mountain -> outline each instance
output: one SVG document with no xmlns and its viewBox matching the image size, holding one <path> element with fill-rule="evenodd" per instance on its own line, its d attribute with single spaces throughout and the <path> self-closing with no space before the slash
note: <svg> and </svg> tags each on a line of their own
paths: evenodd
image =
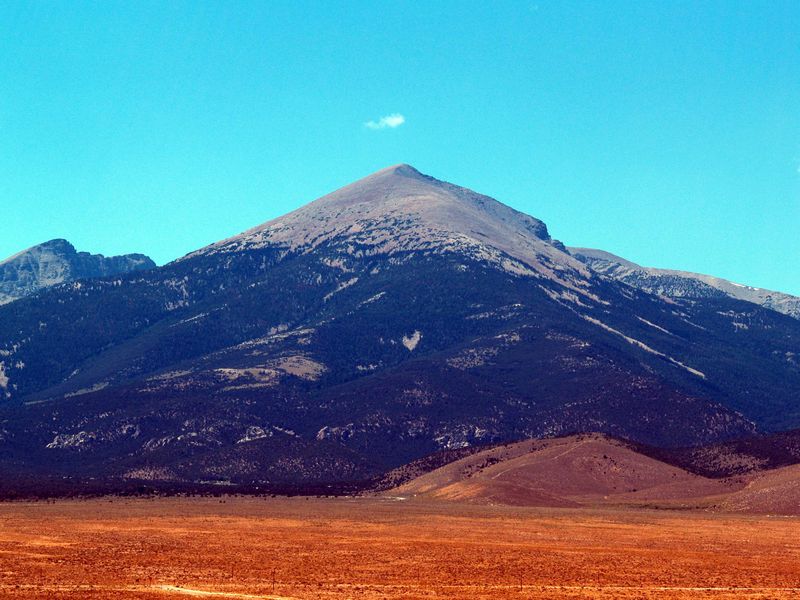
<svg viewBox="0 0 800 600">
<path fill-rule="evenodd" d="M 416 497 L 453 501 L 530 506 L 550 506 L 573 507 L 607 504 L 668 504 L 685 502 L 737 491 L 743 487 L 740 481 L 707 478 L 642 454 L 625 442 L 597 434 L 542 440 L 531 440 L 490 448 L 461 459 L 424 474 L 386 492 L 389 496 Z"/>
<path fill-rule="evenodd" d="M 643 267 L 607 252 L 593 249 L 572 247 L 568 251 L 599 274 L 620 281 L 648 292 L 673 298 L 696 298 L 729 297 L 757 304 L 800 319 L 800 297 L 764 289 L 743 285 L 712 276 L 681 271 Z"/>
<path fill-rule="evenodd" d="M 735 479 L 756 474 L 777 471 L 782 468 L 800 464 L 800 430 L 790 430 L 777 433 L 756 435 L 723 442 L 681 448 L 673 447 L 656 447 L 598 434 L 583 434 L 545 440 L 528 440 L 515 444 L 492 444 L 443 450 L 416 460 L 385 473 L 374 487 L 375 491 L 386 491 L 398 488 L 414 480 L 420 480 L 428 474 L 473 455 L 479 457 L 462 463 L 488 466 L 497 463 L 500 456 L 503 460 L 542 449 L 562 445 L 569 453 L 573 453 L 572 442 L 596 442 L 611 443 L 654 460 L 709 479 Z M 470 476 L 474 469 L 469 469 L 463 472 Z M 506 451 L 512 446 L 515 450 L 511 452 Z M 449 468 L 443 472 L 454 470 Z"/>
<path fill-rule="evenodd" d="M 397 165 L 383 170 L 307 205 L 287 215 L 191 254 L 188 258 L 205 255 L 221 255 L 266 248 L 282 248 L 286 253 L 332 250 L 345 255 L 400 256 L 411 252 L 459 254 L 474 260 L 487 262 L 516 275 L 543 275 L 567 285 L 582 280 L 588 273 L 585 267 L 563 251 L 563 245 L 551 239 L 543 222 L 515 210 L 493 199 L 422 174 L 409 165 Z"/>
<path fill-rule="evenodd" d="M 720 442 L 767 431 L 800 427 L 800 321 L 761 306 L 729 297 L 665 298 L 598 275 L 551 237 L 544 223 L 480 194 L 424 175 L 406 164 L 377 172 L 284 216 L 155 269 L 54 287 L 0 308 L 0 463 L 6 486 L 23 481 L 105 481 L 109 484 L 306 486 L 370 480 L 391 469 L 440 450 L 596 430 L 656 446 L 679 447 Z"/>
<path fill-rule="evenodd" d="M 156 267 L 155 263 L 145 255 L 137 254 L 109 257 L 98 254 L 93 255 L 86 252 L 77 252 L 73 245 L 63 239 L 55 239 L 27 249 L 0 262 L 0 304 L 5 304 L 36 293 L 44 288 L 83 279 L 116 275 Z"/>
<path fill-rule="evenodd" d="M 531 440 L 486 448 L 407 478 L 402 469 L 389 475 L 399 476 L 400 484 L 383 492 L 385 496 L 503 505 L 571 507 L 594 506 L 633 506 L 654 508 L 700 508 L 719 511 L 800 515 L 800 465 L 796 461 L 788 466 L 752 468 L 734 477 L 705 475 L 696 473 L 670 461 L 653 457 L 659 450 L 596 434 L 541 440 Z M 765 448 L 776 440 L 763 439 L 747 441 Z"/>
</svg>

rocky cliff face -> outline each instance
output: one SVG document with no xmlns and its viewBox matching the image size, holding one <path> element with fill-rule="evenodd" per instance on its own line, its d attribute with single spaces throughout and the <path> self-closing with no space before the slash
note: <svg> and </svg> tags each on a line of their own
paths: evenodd
<svg viewBox="0 0 800 600">
<path fill-rule="evenodd" d="M 77 251 L 66 239 L 56 239 L 32 247 L 0 262 L 0 304 L 4 304 L 35 293 L 44 288 L 81 279 L 109 276 L 134 271 L 153 268 L 156 264 L 145 255 L 137 254 L 109 257 Z"/>
</svg>

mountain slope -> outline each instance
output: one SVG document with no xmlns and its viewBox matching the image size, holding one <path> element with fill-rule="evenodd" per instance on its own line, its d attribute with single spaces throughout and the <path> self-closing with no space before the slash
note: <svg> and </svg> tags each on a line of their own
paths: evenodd
<svg viewBox="0 0 800 600">
<path fill-rule="evenodd" d="M 800 465 L 793 465 L 762 472 L 750 477 L 744 488 L 719 500 L 717 506 L 720 510 L 764 514 L 800 515 Z"/>
<path fill-rule="evenodd" d="M 735 283 L 713 276 L 673 270 L 644 267 L 604 251 L 585 248 L 569 248 L 570 253 L 598 273 L 651 293 L 674 298 L 700 298 L 729 297 L 757 304 L 800 319 L 800 298 L 787 294 Z"/>
<path fill-rule="evenodd" d="M 549 440 L 534 440 L 488 449 L 444 466 L 386 492 L 390 495 L 424 497 L 453 501 L 535 506 L 573 506 L 630 503 L 667 503 L 724 494 L 742 488 L 742 483 L 699 476 L 641 454 L 622 442 L 600 435 L 583 435 Z"/>
<path fill-rule="evenodd" d="M 697 447 L 681 448 L 639 448 L 646 454 L 701 475 L 717 478 L 744 475 L 761 471 L 775 469 L 800 463 L 800 430 L 790 430 L 772 434 L 755 436 Z"/>
<path fill-rule="evenodd" d="M 4 304 L 35 293 L 44 288 L 81 279 L 109 276 L 156 267 L 155 263 L 146 256 L 139 254 L 109 257 L 97 254 L 93 255 L 85 252 L 77 252 L 70 242 L 62 239 L 56 239 L 32 247 L 0 262 L 0 304 Z"/>
<path fill-rule="evenodd" d="M 585 278 L 588 272 L 582 264 L 554 245 L 543 222 L 515 210 L 491 198 L 422 174 L 409 165 L 395 165 L 310 203 L 296 211 L 189 255 L 193 256 L 237 252 L 267 247 L 279 247 L 289 252 L 311 252 L 320 247 L 336 248 L 348 254 L 353 247 L 365 255 L 391 255 L 406 252 L 451 252 L 495 263 L 512 273 L 524 274 L 532 271 L 556 278 L 560 271 L 572 271 Z"/>
<path fill-rule="evenodd" d="M 297 481 L 365 479 L 436 450 L 584 431 L 600 431 L 662 446 L 684 446 L 741 437 L 757 430 L 800 427 L 800 321 L 732 298 L 665 299 L 598 276 L 551 239 L 544 224 L 477 193 L 436 180 L 402 164 L 377 173 L 276 220 L 156 269 L 57 287 L 0 308 L 0 390 L 7 398 L 0 410 L 0 464 L 19 473 L 59 473 L 72 477 L 164 479 L 183 482 L 286 483 L 287 472 Z M 324 457 L 336 457 L 327 470 L 320 468 Z"/>
<path fill-rule="evenodd" d="M 571 507 L 612 505 L 672 508 L 702 508 L 715 511 L 800 515 L 800 465 L 796 462 L 776 468 L 763 464 L 735 477 L 709 476 L 689 471 L 669 459 L 678 457 L 649 448 L 596 434 L 589 434 L 544 440 L 530 440 L 478 450 L 440 466 L 436 466 L 436 456 L 431 461 L 435 468 L 424 470 L 414 477 L 406 478 L 402 468 L 389 475 L 401 478 L 402 483 L 382 492 L 385 496 L 502 505 Z M 762 449 L 781 443 L 778 439 L 755 438 L 740 442 L 746 445 L 754 444 Z M 667 456 L 667 461 L 654 458 L 660 454 Z M 710 452 L 721 456 L 720 449 Z"/>
</svg>

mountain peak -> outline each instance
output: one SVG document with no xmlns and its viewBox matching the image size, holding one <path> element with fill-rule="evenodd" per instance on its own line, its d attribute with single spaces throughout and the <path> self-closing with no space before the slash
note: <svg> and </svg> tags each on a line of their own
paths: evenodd
<svg viewBox="0 0 800 600">
<path fill-rule="evenodd" d="M 317 210 L 336 210 L 360 204 L 370 204 L 377 203 L 385 208 L 390 204 L 425 197 L 440 197 L 444 187 L 458 188 L 422 173 L 410 165 L 402 163 L 384 168 L 330 193 L 285 216 L 258 227 L 252 231 L 301 212 L 307 213 Z"/>
<path fill-rule="evenodd" d="M 67 240 L 62 238 L 55 238 L 37 245 L 36 247 L 59 248 L 70 249 L 74 250 L 74 246 Z"/>
<path fill-rule="evenodd" d="M 403 163 L 399 163 L 379 170 L 367 177 L 383 176 L 386 175 L 393 175 L 412 178 L 425 178 L 426 176 L 409 164 Z"/>
<path fill-rule="evenodd" d="M 55 238 L 27 248 L 5 259 L 0 260 L 0 266 L 12 263 L 19 260 L 23 257 L 53 252 L 59 255 L 68 254 L 75 254 L 76 251 L 73 245 L 65 239 L 61 238 Z"/>
<path fill-rule="evenodd" d="M 31 247 L 0 262 L 0 305 L 33 294 L 46 287 L 81 279 L 111 275 L 155 267 L 155 263 L 145 255 L 137 254 L 110 257 L 86 252 L 78 252 L 70 242 L 62 238 L 56 238 Z"/>
<path fill-rule="evenodd" d="M 400 186 L 404 183 L 419 182 L 434 186 L 449 185 L 442 181 L 423 173 L 411 165 L 404 163 L 400 163 L 379 170 L 356 182 L 367 183 L 367 182 L 376 183 L 380 181 L 393 180 Z"/>
<path fill-rule="evenodd" d="M 343 253 L 361 252 L 371 255 L 389 255 L 403 252 L 458 253 L 496 265 L 517 275 L 542 275 L 559 280 L 568 272 L 579 273 L 584 277 L 589 273 L 586 267 L 561 249 L 560 244 L 552 241 L 545 224 L 492 198 L 424 174 L 408 164 L 398 164 L 383 169 L 320 198 L 290 213 L 189 255 L 237 252 L 272 247 L 297 252 L 309 252 L 323 245 Z"/>
</svg>

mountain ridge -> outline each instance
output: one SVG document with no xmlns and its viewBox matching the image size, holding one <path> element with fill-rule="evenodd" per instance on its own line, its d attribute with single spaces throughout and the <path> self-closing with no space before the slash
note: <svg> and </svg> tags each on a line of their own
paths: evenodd
<svg viewBox="0 0 800 600">
<path fill-rule="evenodd" d="M 575 247 L 568 247 L 570 253 L 600 274 L 625 283 L 646 291 L 671 297 L 706 297 L 720 294 L 766 307 L 796 318 L 800 318 L 800 297 L 785 293 L 732 282 L 721 277 L 692 272 L 642 266 L 603 250 Z"/>
<path fill-rule="evenodd" d="M 189 254 L 186 258 L 206 254 L 272 246 L 288 250 L 309 251 L 326 242 L 334 242 L 338 236 L 349 236 L 348 242 L 357 245 L 364 253 L 389 254 L 410 250 L 469 251 L 517 272 L 541 272 L 542 258 L 555 262 L 555 268 L 576 271 L 584 277 L 588 274 L 583 264 L 568 255 L 559 242 L 552 240 L 544 223 L 507 206 L 492 198 L 423 174 L 407 164 L 399 164 L 378 171 L 275 219 Z"/>
<path fill-rule="evenodd" d="M 132 271 L 148 269 L 157 266 L 150 258 L 143 254 L 131 254 L 107 257 L 101 254 L 91 254 L 87 252 L 78 252 L 72 244 L 65 239 L 57 238 L 28 248 L 0 261 L 0 305 L 34 294 L 44 288 L 81 279 L 115 275 Z"/>
</svg>

